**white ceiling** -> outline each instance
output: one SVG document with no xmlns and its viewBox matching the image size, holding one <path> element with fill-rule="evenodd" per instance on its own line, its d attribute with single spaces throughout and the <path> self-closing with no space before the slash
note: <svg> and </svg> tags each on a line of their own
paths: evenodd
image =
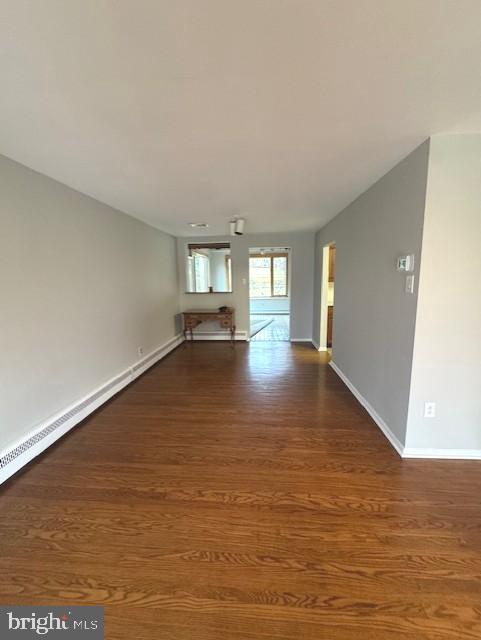
<svg viewBox="0 0 481 640">
<path fill-rule="evenodd" d="M 49 176 L 176 235 L 200 235 L 186 225 L 192 221 L 209 222 L 208 234 L 226 234 L 230 216 L 246 216 L 246 232 L 281 231 L 319 228 L 429 135 L 440 132 L 481 130 L 481 0 L 139 0 L 0 0 L 0 152 Z"/>
</svg>

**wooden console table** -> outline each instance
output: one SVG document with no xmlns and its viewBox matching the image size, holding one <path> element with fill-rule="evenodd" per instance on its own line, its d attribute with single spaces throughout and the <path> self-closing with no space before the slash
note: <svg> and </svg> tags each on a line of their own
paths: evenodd
<svg viewBox="0 0 481 640">
<path fill-rule="evenodd" d="M 217 321 L 222 328 L 228 329 L 230 333 L 231 341 L 234 342 L 236 326 L 235 325 L 235 316 L 234 309 L 229 307 L 226 311 L 212 310 L 190 310 L 183 312 L 184 330 L 184 336 L 187 340 L 187 333 L 189 330 L 191 342 L 193 339 L 193 329 L 203 322 L 208 321 Z"/>
</svg>

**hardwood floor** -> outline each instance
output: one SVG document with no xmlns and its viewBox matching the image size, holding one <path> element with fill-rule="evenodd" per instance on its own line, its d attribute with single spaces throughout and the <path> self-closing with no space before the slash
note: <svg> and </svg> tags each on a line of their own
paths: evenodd
<svg viewBox="0 0 481 640">
<path fill-rule="evenodd" d="M 479 462 L 400 460 L 382 434 L 317 351 L 307 346 L 262 342 L 251 344 L 194 343 L 178 349 L 0 489 L 0 604 L 104 604 L 108 640 L 360 640 L 408 640 L 479 639 L 481 635 L 481 466 Z"/>
</svg>

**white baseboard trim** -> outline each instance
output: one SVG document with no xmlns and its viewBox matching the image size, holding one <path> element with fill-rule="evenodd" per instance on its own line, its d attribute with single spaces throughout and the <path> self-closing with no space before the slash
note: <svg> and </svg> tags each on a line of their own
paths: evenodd
<svg viewBox="0 0 481 640">
<path fill-rule="evenodd" d="M 442 459 L 465 460 L 481 460 L 481 450 L 477 449 L 449 449 L 427 448 L 404 447 L 397 437 L 393 433 L 386 424 L 369 403 L 360 393 L 332 360 L 329 364 L 360 403 L 364 407 L 381 430 L 394 448 L 403 459 Z"/>
<path fill-rule="evenodd" d="M 193 341 L 231 341 L 230 332 L 220 331 L 213 331 L 211 332 L 194 332 L 193 337 L 194 337 Z M 234 337 L 236 341 L 248 341 L 248 336 L 247 331 L 236 331 Z M 188 333 L 185 341 L 190 342 L 190 337 Z"/>
<path fill-rule="evenodd" d="M 0 485 L 6 480 L 40 454 L 99 407 L 173 350 L 184 341 L 183 335 L 179 334 L 99 387 L 42 423 L 4 450 L 0 451 Z"/>
<path fill-rule="evenodd" d="M 309 338 L 290 338 L 290 342 L 307 342 L 311 343 L 313 341 Z"/>
<path fill-rule="evenodd" d="M 327 351 L 327 347 L 322 347 L 314 340 L 311 341 L 315 349 L 319 351 L 320 352 L 325 352 Z"/>
<path fill-rule="evenodd" d="M 329 364 L 359 402 L 367 411 L 386 437 L 393 447 L 402 458 L 404 451 L 404 446 L 390 429 L 381 417 L 377 413 L 374 409 L 351 382 L 339 368 L 331 359 Z"/>
<path fill-rule="evenodd" d="M 481 460 L 481 450 L 471 449 L 447 449 L 423 448 L 405 447 L 403 453 L 403 458 L 419 459 L 423 458 L 426 459 L 444 459 L 467 460 Z"/>
</svg>

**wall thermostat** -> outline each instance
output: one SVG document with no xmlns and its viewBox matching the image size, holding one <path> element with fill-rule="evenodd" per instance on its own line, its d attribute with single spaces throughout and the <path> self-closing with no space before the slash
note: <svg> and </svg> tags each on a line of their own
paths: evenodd
<svg viewBox="0 0 481 640">
<path fill-rule="evenodd" d="M 412 255 L 407 255 L 399 256 L 397 262 L 397 271 L 404 272 L 412 272 L 414 269 L 414 255 L 410 254 Z"/>
</svg>

